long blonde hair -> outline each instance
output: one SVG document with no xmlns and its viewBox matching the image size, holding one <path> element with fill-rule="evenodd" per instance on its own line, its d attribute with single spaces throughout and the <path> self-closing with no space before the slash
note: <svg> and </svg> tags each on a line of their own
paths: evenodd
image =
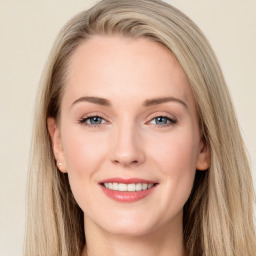
<svg viewBox="0 0 256 256">
<path fill-rule="evenodd" d="M 256 250 L 256 242 L 253 216 L 254 194 L 252 180 L 245 149 L 227 87 L 221 70 L 214 54 L 207 40 L 197 26 L 186 16 L 175 8 L 161 1 L 147 0 L 103 0 L 92 8 L 79 14 L 66 24 L 58 36 L 47 62 L 38 93 L 33 136 L 27 194 L 27 213 L 26 234 L 24 252 L 24 256 L 80 256 L 82 248 L 86 242 L 83 227 L 83 213 L 76 203 L 70 189 L 67 175 L 58 171 L 52 150 L 50 138 L 47 128 L 47 119 L 50 115 L 58 120 L 60 113 L 60 105 L 66 73 L 71 56 L 77 46 L 94 35 L 110 35 L 117 34 L 135 39 L 141 37 L 145 37 L 162 44 L 172 52 L 186 73 L 191 85 L 197 106 L 202 137 L 209 147 L 211 154 L 211 165 L 208 171 L 202 172 L 197 172 L 192 193 L 184 208 L 184 247 L 188 256 L 255 256 Z"/>
</svg>

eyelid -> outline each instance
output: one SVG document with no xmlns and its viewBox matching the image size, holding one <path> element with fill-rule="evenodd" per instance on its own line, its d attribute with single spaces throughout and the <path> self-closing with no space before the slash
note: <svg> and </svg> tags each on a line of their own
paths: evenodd
<svg viewBox="0 0 256 256">
<path fill-rule="evenodd" d="M 169 123 L 160 125 L 161 124 L 151 124 L 152 125 L 158 128 L 162 128 L 166 127 L 171 126 L 177 123 L 177 119 L 172 115 L 166 113 L 158 112 L 156 113 L 154 113 L 151 117 L 150 115 L 150 120 L 145 123 L 149 124 L 156 118 L 159 117 L 163 117 L 168 119 L 169 121 Z"/>
<path fill-rule="evenodd" d="M 173 115 L 166 113 L 161 112 L 157 112 L 155 113 L 151 115 L 150 114 L 149 121 L 150 121 L 155 118 L 158 117 L 165 117 L 172 120 L 173 121 L 177 122 L 176 116 L 175 118 Z"/>
<path fill-rule="evenodd" d="M 91 112 L 93 113 L 89 113 L 82 116 L 78 121 L 79 124 L 91 127 L 95 127 L 108 124 L 109 122 L 105 116 L 104 114 L 96 112 Z M 86 120 L 91 118 L 93 117 L 98 117 L 104 120 L 105 122 L 106 123 L 96 124 L 90 124 L 86 123 Z"/>
<path fill-rule="evenodd" d="M 104 114 L 100 112 L 89 112 L 89 113 L 82 115 L 83 116 L 79 119 L 84 119 L 89 117 L 93 117 L 97 116 L 103 119 L 108 119 L 108 117 Z"/>
</svg>

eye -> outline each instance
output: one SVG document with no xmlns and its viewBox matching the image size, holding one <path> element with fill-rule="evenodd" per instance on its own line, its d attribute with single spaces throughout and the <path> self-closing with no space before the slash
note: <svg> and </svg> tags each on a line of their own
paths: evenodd
<svg viewBox="0 0 256 256">
<path fill-rule="evenodd" d="M 157 116 L 153 118 L 150 122 L 152 124 L 159 126 L 167 126 L 173 124 L 174 124 L 178 121 L 174 119 L 166 116 Z"/>
<path fill-rule="evenodd" d="M 79 120 L 79 123 L 82 124 L 86 125 L 87 126 L 97 126 L 102 124 L 107 123 L 106 120 L 99 116 L 89 116 L 85 117 Z"/>
</svg>

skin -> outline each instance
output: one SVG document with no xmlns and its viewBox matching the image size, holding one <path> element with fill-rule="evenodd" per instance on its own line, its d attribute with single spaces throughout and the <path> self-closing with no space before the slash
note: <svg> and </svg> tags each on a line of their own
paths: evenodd
<svg viewBox="0 0 256 256">
<path fill-rule="evenodd" d="M 172 255 L 179 256 L 183 255 L 182 219 L 183 215 L 183 207 L 191 192 L 196 169 L 205 170 L 210 166 L 209 151 L 201 139 L 195 103 L 189 82 L 184 72 L 169 50 L 157 43 L 144 38 L 132 39 L 116 36 L 96 36 L 78 46 L 71 59 L 61 106 L 61 117 L 58 126 L 53 118 L 47 119 L 56 161 L 63 163 L 59 168 L 61 172 L 67 172 L 74 197 L 84 213 L 86 238 L 87 244 L 84 248 L 82 255 L 94 256 L 101 255 L 110 256 Z M 159 183 L 151 194 L 137 202 L 117 202 L 106 196 L 100 187 L 99 181 L 110 177 L 139 178 L 150 180 Z M 112 106 L 107 106 L 82 100 L 75 103 L 79 98 L 88 96 L 105 98 Z M 172 96 L 172 100 L 158 104 L 145 105 L 145 100 Z M 102 117 L 98 126 L 92 123 L 93 119 L 86 119 L 88 114 Z M 160 120 L 156 116 L 168 117 Z M 87 120 L 83 124 L 78 120 Z"/>
</svg>

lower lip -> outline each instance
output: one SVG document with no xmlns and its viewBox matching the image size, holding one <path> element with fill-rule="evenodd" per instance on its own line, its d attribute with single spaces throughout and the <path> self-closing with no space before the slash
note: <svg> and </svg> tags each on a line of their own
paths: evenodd
<svg viewBox="0 0 256 256">
<path fill-rule="evenodd" d="M 153 192 L 157 185 L 155 185 L 149 189 L 140 191 L 130 191 L 132 192 L 126 191 L 121 191 L 108 189 L 101 185 L 103 192 L 110 198 L 120 202 L 133 202 L 137 201 L 146 197 L 151 193 Z"/>
</svg>

